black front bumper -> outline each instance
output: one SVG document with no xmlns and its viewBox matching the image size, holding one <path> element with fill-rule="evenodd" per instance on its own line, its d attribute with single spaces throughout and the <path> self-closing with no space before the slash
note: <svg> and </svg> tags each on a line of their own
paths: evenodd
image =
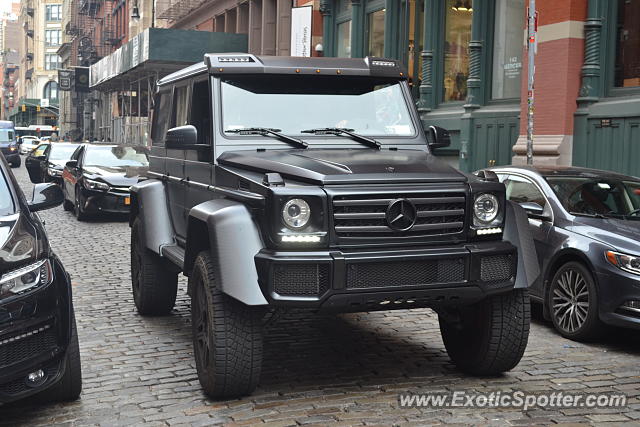
<svg viewBox="0 0 640 427">
<path fill-rule="evenodd" d="M 91 190 L 84 188 L 81 189 L 85 205 L 85 211 L 92 213 L 98 213 L 102 212 L 106 213 L 123 214 L 128 214 L 130 211 L 130 193 L 127 191 L 116 190 L 102 191 Z"/>
<path fill-rule="evenodd" d="M 488 295 L 513 289 L 517 270 L 517 249 L 509 243 L 500 241 L 434 248 L 358 251 L 346 251 L 336 250 L 305 252 L 286 252 L 263 250 L 256 257 L 259 281 L 263 293 L 272 306 L 312 307 L 317 309 L 347 312 L 382 310 L 406 308 L 468 305 L 480 300 Z"/>
<path fill-rule="evenodd" d="M 71 291 L 69 278 L 57 258 L 52 258 L 54 273 L 54 281 L 46 287 L 37 289 L 27 294 L 0 300 L 0 405 L 35 394 L 51 386 L 60 380 L 64 374 L 66 351 L 70 341 L 71 325 Z M 45 381 L 34 386 L 25 381 L 28 374 L 41 369 L 45 372 Z"/>
</svg>

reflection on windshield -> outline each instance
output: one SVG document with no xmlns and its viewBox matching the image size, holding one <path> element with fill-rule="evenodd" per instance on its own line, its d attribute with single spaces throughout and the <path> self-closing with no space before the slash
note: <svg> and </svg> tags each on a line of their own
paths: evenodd
<svg viewBox="0 0 640 427">
<path fill-rule="evenodd" d="M 6 129 L 0 129 L 0 143 L 4 143 L 13 141 L 14 137 L 14 131 Z"/>
<path fill-rule="evenodd" d="M 53 144 L 51 147 L 51 152 L 49 156 L 49 160 L 68 160 L 76 149 L 78 147 L 73 145 L 69 145 Z"/>
<path fill-rule="evenodd" d="M 123 167 L 128 166 L 148 166 L 147 150 L 143 147 L 138 147 L 106 146 L 104 147 L 88 147 L 84 163 L 85 166 Z"/>
<path fill-rule="evenodd" d="M 392 82 L 370 79 L 342 77 L 310 78 L 306 76 L 300 76 L 293 80 L 290 76 L 281 76 L 260 77 L 252 76 L 252 78 L 240 77 L 222 82 L 223 129 L 226 131 L 254 127 L 279 128 L 284 135 L 301 135 L 301 131 L 307 129 L 334 127 L 352 129 L 354 133 L 371 136 L 413 136 L 415 131 L 399 81 Z"/>
<path fill-rule="evenodd" d="M 591 215 L 626 216 L 630 215 L 634 218 L 640 219 L 639 213 L 640 205 L 640 181 L 625 181 L 610 178 L 602 179 L 582 177 L 546 177 L 547 181 L 567 211 L 573 213 Z"/>
</svg>

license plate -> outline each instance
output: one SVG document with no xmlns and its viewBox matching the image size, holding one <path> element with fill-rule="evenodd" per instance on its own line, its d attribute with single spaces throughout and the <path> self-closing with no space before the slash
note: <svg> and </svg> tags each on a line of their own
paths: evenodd
<svg viewBox="0 0 640 427">
<path fill-rule="evenodd" d="M 125 197 L 124 200 L 124 204 L 126 205 L 130 205 L 131 202 L 130 197 Z"/>
</svg>

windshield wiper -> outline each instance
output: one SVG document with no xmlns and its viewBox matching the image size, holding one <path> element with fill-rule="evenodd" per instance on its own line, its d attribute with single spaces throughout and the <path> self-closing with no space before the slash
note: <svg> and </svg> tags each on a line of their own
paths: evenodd
<svg viewBox="0 0 640 427">
<path fill-rule="evenodd" d="M 602 214 L 596 213 L 598 214 L 594 214 L 575 212 L 568 212 L 572 215 L 576 216 L 580 216 L 594 218 L 602 219 L 606 219 L 606 216 Z"/>
<path fill-rule="evenodd" d="M 373 139 L 359 134 L 353 133 L 354 129 L 342 128 L 334 127 L 332 128 L 319 128 L 303 130 L 300 132 L 304 133 L 308 133 L 318 135 L 328 134 L 337 135 L 342 135 L 342 134 L 350 136 L 353 139 L 359 142 L 363 143 L 372 148 L 381 149 L 381 144 L 377 141 Z"/>
<path fill-rule="evenodd" d="M 300 139 L 296 138 L 280 133 L 281 129 L 270 128 L 260 127 L 252 127 L 248 128 L 243 128 L 226 130 L 225 133 L 236 133 L 242 135 L 250 135 L 254 134 L 265 135 L 271 135 L 275 136 L 282 141 L 286 142 L 298 148 L 307 148 L 308 144 Z"/>
</svg>

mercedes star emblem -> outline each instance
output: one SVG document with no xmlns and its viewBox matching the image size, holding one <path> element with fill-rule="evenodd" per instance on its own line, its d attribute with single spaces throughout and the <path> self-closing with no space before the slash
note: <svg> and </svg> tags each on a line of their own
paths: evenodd
<svg viewBox="0 0 640 427">
<path fill-rule="evenodd" d="M 399 231 L 406 231 L 412 228 L 416 221 L 417 217 L 417 210 L 414 204 L 409 199 L 396 199 L 389 204 L 386 213 L 386 220 L 389 227 L 394 230 Z"/>
</svg>

